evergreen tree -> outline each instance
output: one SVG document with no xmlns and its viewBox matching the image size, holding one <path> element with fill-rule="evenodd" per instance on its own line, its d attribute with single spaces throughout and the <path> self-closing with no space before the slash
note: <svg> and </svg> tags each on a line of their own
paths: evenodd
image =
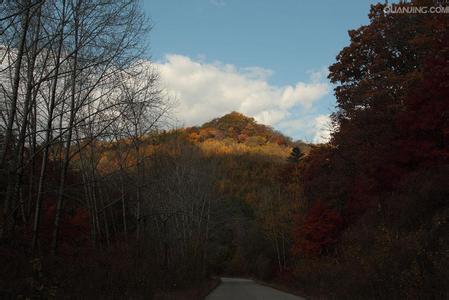
<svg viewBox="0 0 449 300">
<path fill-rule="evenodd" d="M 292 150 L 290 155 L 287 160 L 292 163 L 297 163 L 302 159 L 304 155 L 301 151 L 299 147 L 294 147 Z"/>
</svg>

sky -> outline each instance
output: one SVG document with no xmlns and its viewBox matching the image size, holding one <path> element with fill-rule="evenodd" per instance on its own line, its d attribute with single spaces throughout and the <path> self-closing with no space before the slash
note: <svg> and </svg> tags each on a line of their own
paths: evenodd
<svg viewBox="0 0 449 300">
<path fill-rule="evenodd" d="M 347 31 L 367 24 L 370 5 L 378 1 L 360 0 L 276 0 L 143 0 L 143 8 L 150 19 L 153 27 L 149 34 L 151 59 L 160 73 L 162 87 L 176 100 L 175 114 L 180 126 L 195 126 L 235 110 L 255 118 L 259 122 L 271 126 L 289 136 L 308 142 L 325 142 L 329 137 L 329 116 L 335 109 L 335 98 L 333 94 L 333 87 L 327 78 L 327 67 L 333 63 L 340 50 L 349 43 Z"/>
</svg>

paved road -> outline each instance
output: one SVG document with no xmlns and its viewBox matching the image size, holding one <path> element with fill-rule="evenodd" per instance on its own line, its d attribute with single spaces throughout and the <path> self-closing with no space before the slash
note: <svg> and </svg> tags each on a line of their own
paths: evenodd
<svg viewBox="0 0 449 300">
<path fill-rule="evenodd" d="M 260 285 L 251 280 L 247 279 L 231 278 L 221 278 L 222 283 L 205 299 L 208 300 L 300 300 L 305 298 L 303 298 L 277 290 L 266 286 Z"/>
</svg>

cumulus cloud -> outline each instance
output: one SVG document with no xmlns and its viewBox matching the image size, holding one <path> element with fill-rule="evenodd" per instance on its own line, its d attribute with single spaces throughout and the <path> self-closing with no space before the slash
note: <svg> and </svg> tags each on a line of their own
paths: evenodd
<svg viewBox="0 0 449 300">
<path fill-rule="evenodd" d="M 324 143 L 328 141 L 329 141 L 330 137 L 331 137 L 332 129 L 330 117 L 329 115 L 319 115 L 315 117 L 314 122 L 314 130 L 315 134 L 313 140 L 314 143 Z"/>
<path fill-rule="evenodd" d="M 322 67 L 321 69 L 315 70 L 311 70 L 308 72 L 313 83 L 314 82 L 320 82 L 326 79 L 329 73 L 329 71 L 327 67 Z"/>
<path fill-rule="evenodd" d="M 331 121 L 329 115 L 321 114 L 315 114 L 305 114 L 299 118 L 295 118 L 284 120 L 275 125 L 276 127 L 286 134 L 294 137 L 298 135 L 307 142 L 318 143 L 323 143 L 328 142 L 331 136 L 332 130 Z"/>
<path fill-rule="evenodd" d="M 259 122 L 269 125 L 282 130 L 287 134 L 298 136 L 298 132 L 291 134 L 294 128 L 299 131 L 297 117 L 292 111 L 308 112 L 313 113 L 314 104 L 328 94 L 330 88 L 328 83 L 322 80 L 322 76 L 315 72 L 310 75 L 310 82 L 298 82 L 294 85 L 278 86 L 270 84 L 268 80 L 274 71 L 258 67 L 250 67 L 240 69 L 233 65 L 216 62 L 207 63 L 202 60 L 197 60 L 181 55 L 171 54 L 166 56 L 164 61 L 155 64 L 159 71 L 163 85 L 169 93 L 176 97 L 179 104 L 177 108 L 177 117 L 184 125 L 189 126 L 199 125 L 211 119 L 232 111 L 237 111 L 253 117 Z M 319 131 L 325 132 L 318 128 L 318 124 L 324 122 L 324 118 L 320 116 L 313 120 L 309 118 L 308 126 L 302 125 L 305 132 L 315 140 L 322 141 L 316 137 Z M 313 128 L 318 132 L 309 132 Z"/>
</svg>

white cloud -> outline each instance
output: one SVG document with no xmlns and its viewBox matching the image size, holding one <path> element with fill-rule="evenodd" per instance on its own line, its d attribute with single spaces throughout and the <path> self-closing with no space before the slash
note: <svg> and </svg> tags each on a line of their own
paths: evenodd
<svg viewBox="0 0 449 300">
<path fill-rule="evenodd" d="M 308 83 L 298 82 L 295 87 L 290 86 L 284 87 L 280 104 L 283 109 L 288 109 L 300 104 L 306 108 L 311 108 L 315 101 L 319 99 L 328 93 L 328 87 L 327 83 Z"/>
<path fill-rule="evenodd" d="M 247 67 L 242 69 L 242 71 L 245 73 L 243 74 L 249 78 L 255 79 L 266 80 L 273 75 L 273 71 L 268 69 L 266 69 L 259 67 Z"/>
<path fill-rule="evenodd" d="M 179 105 L 177 109 L 177 118 L 186 126 L 199 125 L 213 118 L 221 116 L 232 111 L 237 111 L 253 117 L 258 121 L 264 124 L 271 125 L 282 130 L 287 134 L 298 136 L 298 123 L 294 119 L 301 118 L 292 112 L 294 111 L 309 112 L 309 114 L 316 116 L 313 112 L 314 104 L 329 93 L 329 84 L 317 75 L 311 74 L 310 82 L 299 82 L 294 85 L 278 86 L 270 84 L 268 80 L 273 71 L 259 67 L 251 67 L 240 69 L 233 65 L 217 62 L 207 63 L 202 59 L 198 61 L 182 55 L 171 54 L 166 56 L 165 61 L 155 64 L 160 73 L 162 83 L 168 92 L 176 96 Z M 306 135 L 314 138 L 317 133 L 308 131 Z M 314 129 L 319 130 L 317 126 L 307 126 Z M 292 134 L 296 128 L 296 134 Z"/>
<path fill-rule="evenodd" d="M 317 143 L 324 143 L 329 141 L 332 132 L 330 116 L 323 114 L 306 114 L 299 118 L 295 118 L 283 120 L 276 125 L 281 131 L 290 136 L 298 136 L 298 133 L 300 133 L 300 137 L 306 142 Z"/>
<path fill-rule="evenodd" d="M 313 83 L 314 82 L 319 82 L 323 81 L 327 77 L 329 73 L 329 69 L 327 67 L 323 67 L 320 69 L 316 70 L 312 70 L 308 72 Z"/>
<path fill-rule="evenodd" d="M 314 130 L 315 134 L 313 140 L 314 143 L 324 143 L 328 141 L 329 141 L 331 134 L 332 131 L 330 116 L 326 115 L 320 115 L 314 118 Z"/>
</svg>

